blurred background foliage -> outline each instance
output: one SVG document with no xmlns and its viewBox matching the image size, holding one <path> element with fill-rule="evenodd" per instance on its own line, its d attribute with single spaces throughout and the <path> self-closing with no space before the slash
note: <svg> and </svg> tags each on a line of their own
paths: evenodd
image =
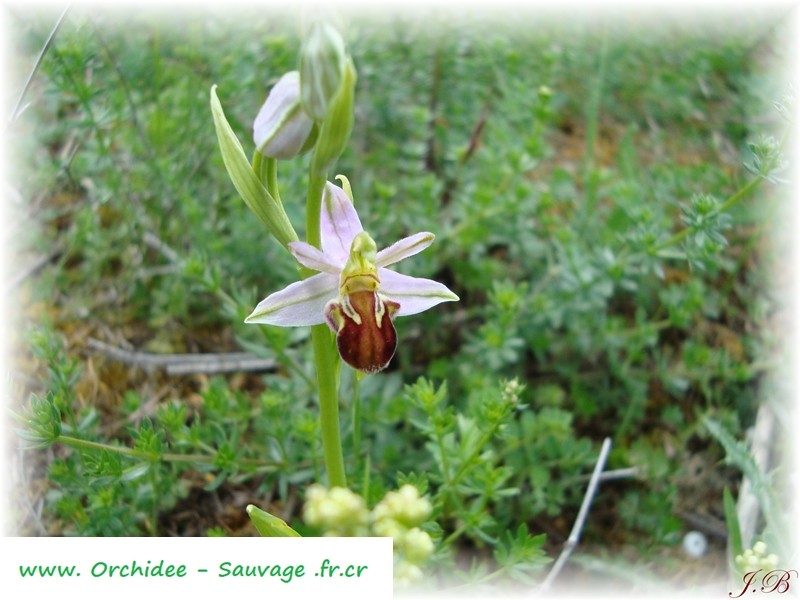
<svg viewBox="0 0 800 600">
<path fill-rule="evenodd" d="M 737 489 L 742 474 L 723 463 L 725 453 L 701 422 L 708 415 L 741 440 L 764 401 L 785 414 L 786 389 L 776 384 L 785 360 L 787 308 L 781 297 L 789 280 L 786 185 L 764 182 L 728 209 L 722 204 L 755 179 L 753 160 L 788 128 L 780 110 L 789 91 L 785 14 L 768 9 L 749 15 L 720 14 L 703 21 L 646 13 L 575 19 L 466 12 L 341 18 L 340 22 L 359 73 L 354 137 L 335 170 L 349 176 L 364 226 L 381 245 L 422 229 L 438 235 L 434 247 L 401 265 L 403 272 L 444 281 L 462 300 L 398 322 L 399 350 L 388 370 L 353 386 L 352 372 L 343 372 L 342 425 L 350 484 L 373 504 L 387 490 L 411 481 L 435 500 L 429 530 L 440 542 L 435 560 L 448 565 L 473 551 L 524 579 L 526 561 L 541 567 L 541 546 L 554 555 L 569 532 L 603 437 L 614 441 L 608 468 L 625 474 L 602 485 L 583 536 L 587 549 L 685 577 L 691 569 L 725 572 L 722 489 Z M 297 64 L 298 16 L 242 8 L 235 16 L 196 12 L 175 17 L 152 11 L 107 13 L 73 8 L 54 39 L 25 98 L 24 110 L 8 127 L 9 226 L 13 239 L 7 300 L 12 310 L 12 406 L 25 416 L 28 442 L 45 450 L 14 452 L 18 486 L 13 517 L 21 535 L 254 535 L 243 508 L 253 502 L 297 525 L 304 487 L 323 477 L 308 331 L 245 327 L 242 320 L 260 298 L 295 279 L 295 266 L 238 199 L 221 163 L 207 102 L 214 83 L 229 119 L 250 155 L 252 120 L 274 81 Z M 18 95 L 58 13 L 7 5 L 15 60 L 6 97 Z M 176 373 L 167 368 L 178 355 L 245 351 L 265 361 L 262 371 Z M 302 237 L 305 157 L 279 165 L 281 196 Z M 686 531 L 701 527 L 715 552 L 688 567 L 677 545 Z M 119 446 L 128 454 L 83 446 L 71 440 Z M 461 561 L 479 579 L 484 567 Z"/>
</svg>

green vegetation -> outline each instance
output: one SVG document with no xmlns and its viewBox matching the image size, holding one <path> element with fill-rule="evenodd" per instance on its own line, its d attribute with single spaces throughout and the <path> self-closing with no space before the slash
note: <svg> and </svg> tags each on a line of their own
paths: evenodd
<svg viewBox="0 0 800 600">
<path fill-rule="evenodd" d="M 399 350 L 386 371 L 357 380 L 349 368 L 342 369 L 341 428 L 348 484 L 372 508 L 390 491 L 410 483 L 431 501 L 432 513 L 422 527 L 436 543 L 427 569 L 452 573 L 457 583 L 538 582 L 567 539 L 604 437 L 614 441 L 607 468 L 627 475 L 602 483 L 583 532 L 575 567 L 646 586 L 651 572 L 681 586 L 726 574 L 725 539 L 711 536 L 711 555 L 693 563 L 680 552 L 681 537 L 700 522 L 723 530 L 743 473 L 757 484 L 767 518 L 766 543 L 792 552 L 779 527 L 781 479 L 759 472 L 742 441 L 763 403 L 779 415 L 774 452 L 780 464 L 789 425 L 786 384 L 784 274 L 788 267 L 783 147 L 791 113 L 781 14 L 767 12 L 747 18 L 653 25 L 609 18 L 568 25 L 564 19 L 515 25 L 509 16 L 370 20 L 351 15 L 344 35 L 358 73 L 353 138 L 335 168 L 350 179 L 362 221 L 379 246 L 426 229 L 437 235 L 433 248 L 402 263 L 398 271 L 443 282 L 462 299 L 398 321 Z M 231 16 L 184 14 L 179 25 L 156 13 L 106 15 L 74 8 L 49 47 L 19 115 L 7 128 L 8 176 L 18 199 L 7 211 L 16 246 L 11 259 L 12 403 L 21 449 L 13 512 L 21 535 L 256 535 L 244 509 L 251 503 L 280 517 L 304 536 L 320 533 L 301 520 L 304 491 L 325 479 L 310 331 L 243 324 L 259 299 L 297 279 L 296 264 L 237 196 L 222 164 L 207 99 L 214 83 L 230 124 L 252 156 L 252 121 L 272 84 L 295 64 L 300 41 L 294 16 L 249 13 Z M 58 15 L 13 9 L 15 92 L 19 91 Z M 307 156 L 279 163 L 280 195 L 290 220 L 303 238 Z M 244 352 L 260 367 L 218 371 L 203 355 Z"/>
</svg>

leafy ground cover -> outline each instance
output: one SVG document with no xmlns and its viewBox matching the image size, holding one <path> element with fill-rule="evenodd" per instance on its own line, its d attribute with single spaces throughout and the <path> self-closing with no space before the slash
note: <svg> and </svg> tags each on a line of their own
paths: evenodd
<svg viewBox="0 0 800 600">
<path fill-rule="evenodd" d="M 423 528 L 435 541 L 429 572 L 458 563 L 464 582 L 540 581 L 570 532 L 603 439 L 614 443 L 606 469 L 617 475 L 600 485 L 572 569 L 646 586 L 656 576 L 676 585 L 699 585 L 728 571 L 725 547 L 735 530 L 723 502 L 725 488 L 736 497 L 743 473 L 780 499 L 790 394 L 781 382 L 786 363 L 787 284 L 786 175 L 780 154 L 791 113 L 783 14 L 768 10 L 747 18 L 722 14 L 709 21 L 612 15 L 576 23 L 554 18 L 519 27 L 507 15 L 349 17 L 344 30 L 358 74 L 353 140 L 336 167 L 350 179 L 362 220 L 379 244 L 428 228 L 438 236 L 432 249 L 402 264 L 400 271 L 445 282 L 462 300 L 398 322 L 399 350 L 387 371 L 357 381 L 349 369 L 342 372 L 341 428 L 350 487 L 372 507 L 389 491 L 410 483 L 433 504 Z M 296 279 L 295 264 L 263 231 L 227 180 L 207 103 L 213 83 L 245 150 L 252 153 L 251 122 L 276 78 L 295 67 L 300 39 L 295 15 L 248 13 L 246 18 L 197 13 L 176 21 L 161 13 L 105 14 L 72 9 L 47 51 L 19 114 L 9 125 L 8 175 L 15 195 L 10 214 L 14 243 L 8 288 L 12 319 L 12 410 L 20 417 L 13 516 L 21 535 L 256 535 L 244 509 L 252 503 L 283 518 L 304 535 L 321 533 L 301 518 L 306 489 L 325 480 L 308 331 L 244 325 L 258 299 Z M 19 91 L 58 15 L 8 7 L 15 32 L 13 88 Z M 763 404 L 779 416 L 770 479 L 753 472 L 745 435 Z M 302 231 L 305 158 L 280 165 L 281 194 L 291 219 Z M 787 508 L 778 501 L 759 523 L 758 536 L 783 559 L 792 556 L 780 519 Z M 703 558 L 689 559 L 680 546 L 685 533 L 700 529 L 711 547 Z M 221 354 L 236 366 L 220 369 Z"/>
</svg>

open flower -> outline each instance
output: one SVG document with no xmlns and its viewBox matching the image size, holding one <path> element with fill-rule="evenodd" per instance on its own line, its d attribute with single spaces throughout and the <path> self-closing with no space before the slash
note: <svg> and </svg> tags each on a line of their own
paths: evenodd
<svg viewBox="0 0 800 600">
<path fill-rule="evenodd" d="M 294 283 L 262 300 L 245 322 L 288 327 L 317 325 L 327 323 L 337 336 L 337 346 L 342 359 L 354 368 L 371 374 L 385 368 L 395 353 L 398 342 L 392 319 L 422 312 L 442 302 L 459 300 L 445 285 L 431 280 L 407 276 L 385 268 L 427 248 L 434 240 L 433 233 L 423 232 L 409 236 L 378 252 L 374 241 L 364 230 L 352 202 L 343 189 L 327 182 L 323 193 L 321 213 L 321 250 L 303 242 L 289 243 L 289 249 L 301 265 L 320 272 L 304 280 Z"/>
</svg>

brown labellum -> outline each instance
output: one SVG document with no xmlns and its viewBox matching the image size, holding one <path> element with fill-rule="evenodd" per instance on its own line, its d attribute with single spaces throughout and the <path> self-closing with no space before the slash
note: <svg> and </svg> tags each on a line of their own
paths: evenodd
<svg viewBox="0 0 800 600">
<path fill-rule="evenodd" d="M 392 322 L 392 317 L 399 308 L 399 303 L 384 299 L 375 291 L 358 291 L 342 297 L 342 301 L 330 303 L 325 313 L 329 322 L 337 333 L 337 346 L 341 357 L 349 366 L 366 373 L 375 373 L 385 368 L 393 357 L 397 344 L 396 332 Z"/>
</svg>

